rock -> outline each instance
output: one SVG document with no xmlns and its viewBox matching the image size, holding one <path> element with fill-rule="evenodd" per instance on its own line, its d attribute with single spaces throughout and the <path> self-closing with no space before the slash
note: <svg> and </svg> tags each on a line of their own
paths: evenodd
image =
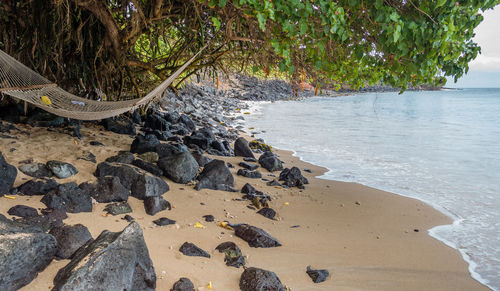
<svg viewBox="0 0 500 291">
<path fill-rule="evenodd" d="M 306 272 L 311 278 L 314 283 L 320 283 L 326 280 L 329 275 L 329 271 L 325 269 L 319 270 L 312 270 L 310 266 L 307 266 Z"/>
<path fill-rule="evenodd" d="M 52 190 L 45 195 L 41 200 L 48 208 L 55 209 L 61 209 L 67 212 L 71 213 L 88 212 L 92 212 L 92 201 L 90 195 L 85 191 L 79 188 L 75 182 L 68 183 L 59 185 L 56 189 Z"/>
<path fill-rule="evenodd" d="M 263 216 L 272 220 L 274 220 L 274 219 L 276 215 L 276 211 L 270 208 L 265 207 L 265 208 L 260 209 L 257 213 L 262 215 Z"/>
<path fill-rule="evenodd" d="M 42 163 L 29 163 L 31 164 L 26 164 L 19 166 L 19 170 L 23 173 L 29 176 L 36 178 L 52 177 L 53 175 L 52 171 L 44 164 Z"/>
<path fill-rule="evenodd" d="M 172 133 L 168 132 L 170 131 L 151 130 L 145 129 L 144 132 L 147 135 L 151 134 L 156 136 L 158 140 L 163 141 L 168 141 L 169 139 L 169 138 L 173 137 Z"/>
<path fill-rule="evenodd" d="M 274 272 L 269 271 L 253 267 L 245 269 L 240 278 L 239 288 L 243 291 L 265 291 L 269 290 L 278 291 L 285 291 L 285 290 L 280 280 Z"/>
<path fill-rule="evenodd" d="M 48 161 L 46 164 L 47 166 L 53 173 L 56 177 L 62 179 L 70 177 L 78 173 L 78 170 L 72 165 L 68 163 L 52 160 L 53 161 Z"/>
<path fill-rule="evenodd" d="M 158 165 L 163 171 L 165 176 L 169 178 L 175 182 L 185 184 L 192 180 L 196 177 L 199 168 L 198 164 L 192 155 L 188 152 L 183 152 L 171 156 L 163 158 L 158 161 Z"/>
<path fill-rule="evenodd" d="M 213 215 L 205 215 L 203 216 L 202 216 L 205 220 L 207 222 L 213 222 L 215 219 Z"/>
<path fill-rule="evenodd" d="M 241 192 L 241 193 L 248 194 L 252 194 L 257 192 L 257 191 L 253 186 L 248 183 L 247 183 L 242 187 Z"/>
<path fill-rule="evenodd" d="M 304 184 L 308 184 L 308 180 L 304 177 L 302 175 L 300 170 L 296 167 L 292 167 L 291 169 L 285 168 L 280 174 L 279 179 L 280 181 L 284 181 L 283 185 L 285 185 L 289 187 L 294 187 L 294 186 L 302 189 L 304 188 Z"/>
<path fill-rule="evenodd" d="M 9 193 L 14 184 L 15 181 L 17 176 L 17 168 L 7 163 L 1 151 L 0 152 L 0 196 L 3 196 L 3 194 Z"/>
<path fill-rule="evenodd" d="M 82 246 L 88 242 L 93 239 L 88 229 L 83 224 L 77 224 L 72 226 L 68 225 L 61 226 L 55 227 L 50 230 L 49 234 L 53 235 L 56 239 L 58 248 L 56 255 L 59 259 L 67 259 L 71 258 L 74 253 Z"/>
<path fill-rule="evenodd" d="M 228 189 L 234 185 L 234 178 L 229 169 L 222 160 L 213 160 L 205 166 L 203 170 L 198 177 L 199 181 L 195 189 L 198 190 L 206 188 L 210 189 L 219 190 L 224 190 Z"/>
<path fill-rule="evenodd" d="M 240 137 L 235 141 L 234 146 L 234 152 L 235 156 L 240 156 L 244 157 L 255 158 L 252 151 L 249 146 L 248 141 L 242 137 Z"/>
<path fill-rule="evenodd" d="M 136 130 L 135 125 L 132 120 L 122 115 L 115 118 L 111 118 L 105 119 L 102 122 L 102 123 L 106 130 L 112 131 L 112 132 L 120 134 L 134 135 L 136 134 Z"/>
<path fill-rule="evenodd" d="M 165 217 L 163 217 L 153 221 L 153 223 L 154 223 L 159 226 L 163 226 L 173 224 L 177 223 L 176 222 L 175 220 L 172 220 Z"/>
<path fill-rule="evenodd" d="M 271 172 L 278 171 L 282 170 L 283 168 L 282 163 L 275 154 L 270 151 L 266 151 L 260 156 L 258 161 L 261 166 Z"/>
<path fill-rule="evenodd" d="M 181 278 L 176 282 L 175 282 L 171 290 L 169 291 L 195 291 L 193 283 L 187 278 Z"/>
<path fill-rule="evenodd" d="M 174 124 L 178 122 L 180 118 L 180 114 L 178 112 L 174 111 L 170 112 L 168 112 L 164 114 L 164 116 L 165 120 L 172 124 Z"/>
<path fill-rule="evenodd" d="M 25 218 L 30 217 L 34 217 L 38 216 L 38 213 L 36 209 L 35 208 L 23 205 L 17 205 L 10 208 L 7 213 L 10 215 L 18 216 L 21 217 Z"/>
<path fill-rule="evenodd" d="M 96 183 L 90 183 L 86 182 L 79 185 L 79 187 L 85 191 L 98 202 L 101 203 L 127 201 L 130 194 L 129 190 L 124 187 L 121 183 L 119 178 L 114 176 L 105 176 L 103 177 L 98 177 Z"/>
<path fill-rule="evenodd" d="M 185 136 L 184 139 L 184 143 L 189 147 L 197 146 L 198 147 L 204 150 L 205 150 L 209 149 L 213 141 L 215 141 L 215 137 L 211 129 L 207 128 L 203 128 L 201 129 L 196 131 L 191 134 L 191 136 Z"/>
<path fill-rule="evenodd" d="M 247 162 L 240 162 L 238 165 L 246 169 L 251 171 L 255 170 L 260 166 L 253 164 L 251 164 Z"/>
<path fill-rule="evenodd" d="M 159 160 L 159 156 L 156 152 L 152 151 L 150 152 L 146 152 L 139 155 L 138 154 L 138 158 L 139 158 L 144 161 L 148 163 L 155 163 Z M 156 150 L 156 147 L 155 148 Z"/>
<path fill-rule="evenodd" d="M 242 159 L 245 161 L 248 162 L 257 162 L 257 159 L 253 157 L 246 157 Z"/>
<path fill-rule="evenodd" d="M 36 227 L 40 229 L 45 232 L 48 231 L 54 227 L 63 225 L 63 220 L 67 218 L 67 215 L 65 211 L 60 209 L 41 209 L 42 215 L 33 216 L 27 217 L 22 218 L 24 219 L 16 220 L 24 224 Z"/>
<path fill-rule="evenodd" d="M 246 169 L 240 169 L 237 171 L 237 175 L 243 176 L 249 178 L 262 178 L 262 174 L 258 171 L 250 171 Z"/>
<path fill-rule="evenodd" d="M 240 225 L 231 226 L 235 231 L 235 235 L 241 238 L 247 242 L 251 247 L 260 248 L 278 247 L 282 245 L 277 240 L 272 237 L 266 232 L 262 229 L 246 224 L 238 224 Z"/>
<path fill-rule="evenodd" d="M 183 114 L 179 117 L 178 122 L 179 122 L 184 124 L 188 130 L 193 131 L 197 128 L 196 127 L 194 123 L 189 116 Z"/>
<path fill-rule="evenodd" d="M 129 222 L 135 221 L 135 220 L 132 216 L 128 215 L 124 215 L 126 216 L 122 217 L 122 220 L 125 220 Z"/>
<path fill-rule="evenodd" d="M 205 251 L 198 247 L 192 243 L 185 242 L 180 248 L 179 251 L 183 253 L 184 255 L 189 256 L 198 256 L 203 257 L 210 258 L 210 255 Z"/>
<path fill-rule="evenodd" d="M 147 197 L 160 196 L 169 190 L 168 184 L 159 177 L 154 176 L 147 172 L 134 166 L 125 164 L 105 162 L 98 164 L 95 175 L 98 177 L 107 176 L 115 176 L 121 179 L 119 180 L 125 188 L 131 191 L 131 195 L 139 199 L 144 199 Z"/>
<path fill-rule="evenodd" d="M 135 159 L 131 164 L 154 175 L 155 176 L 161 176 L 165 173 L 160 168 L 153 164 L 146 162 L 145 161 L 140 159 Z"/>
<path fill-rule="evenodd" d="M 89 152 L 85 151 L 84 153 L 83 151 L 83 156 L 79 157 L 78 156 L 78 160 L 83 160 L 94 163 L 94 164 L 97 163 L 96 156 L 91 152 Z"/>
<path fill-rule="evenodd" d="M 241 266 L 245 266 L 245 260 L 239 247 L 233 242 L 226 242 L 219 244 L 216 248 L 219 252 L 224 253 L 225 253 L 225 257 L 224 261 L 225 261 L 227 266 L 232 266 L 238 268 Z"/>
<path fill-rule="evenodd" d="M 113 215 L 114 216 L 129 213 L 133 212 L 131 206 L 125 201 L 121 201 L 123 202 L 117 202 L 109 204 L 104 208 L 104 212 L 105 211 L 109 214 Z"/>
<path fill-rule="evenodd" d="M 149 114 L 146 118 L 144 125 L 145 128 L 149 128 L 153 130 L 165 131 L 170 129 L 170 123 L 166 121 L 163 117 L 158 114 Z"/>
<path fill-rule="evenodd" d="M 176 143 L 173 143 L 169 144 L 160 144 L 155 148 L 155 152 L 159 155 L 159 159 L 160 159 L 184 152 L 189 152 L 188 148 L 185 145 Z"/>
<path fill-rule="evenodd" d="M 93 241 L 88 243 L 80 248 L 74 255 L 71 261 L 57 273 L 54 279 L 54 286 L 53 290 L 140 290 L 151 291 L 156 288 L 156 277 L 155 272 L 140 226 L 136 222 L 132 222 L 121 232 L 115 233 L 105 230 Z"/>
<path fill-rule="evenodd" d="M 160 144 L 160 142 L 156 136 L 152 134 L 148 134 L 144 137 L 142 134 L 138 134 L 134 140 L 131 145 L 130 152 L 135 153 L 142 154 L 148 152 L 154 152 L 156 147 L 156 146 Z"/>
<path fill-rule="evenodd" d="M 96 141 L 90 141 L 90 142 L 89 144 L 93 146 L 104 146 L 104 144 L 100 142 Z"/>
<path fill-rule="evenodd" d="M 144 199 L 144 205 L 146 213 L 150 215 L 155 215 L 155 214 L 168 208 L 170 210 L 171 210 L 171 206 L 169 202 L 165 200 L 162 196 L 156 196 L 154 197 L 148 197 Z"/>
<path fill-rule="evenodd" d="M 197 162 L 200 167 L 206 167 L 204 166 L 213 160 L 213 159 L 207 156 L 205 156 L 200 152 L 196 152 L 196 151 L 192 153 L 192 154 L 194 158 Z"/>
<path fill-rule="evenodd" d="M 28 227 L 17 224 L 7 219 L 2 215 L 0 215 L 0 290 L 16 290 L 26 285 L 34 279 L 38 273 L 44 270 L 52 260 L 57 251 L 57 243 L 55 238 L 51 235 L 45 233 L 37 227 Z"/>
<path fill-rule="evenodd" d="M 40 180 L 31 180 L 23 184 L 16 188 L 17 192 L 27 196 L 40 195 L 44 195 L 48 192 L 58 187 L 59 185 L 55 180 L 51 179 L 42 179 Z"/>
<path fill-rule="evenodd" d="M 119 163 L 130 164 L 134 161 L 135 157 L 133 154 L 127 151 L 120 151 L 116 156 L 112 156 L 107 158 L 105 161 L 111 163 Z"/>
<path fill-rule="evenodd" d="M 273 179 L 273 180 L 266 183 L 266 185 L 271 186 L 281 186 L 281 184 L 275 179 Z"/>
</svg>

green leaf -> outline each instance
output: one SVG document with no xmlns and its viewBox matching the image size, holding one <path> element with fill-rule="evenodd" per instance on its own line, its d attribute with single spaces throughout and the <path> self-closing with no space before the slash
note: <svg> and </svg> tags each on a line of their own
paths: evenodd
<svg viewBox="0 0 500 291">
<path fill-rule="evenodd" d="M 218 2 L 219 7 L 221 7 L 221 8 L 226 6 L 227 2 L 227 0 L 219 0 L 219 4 Z"/>
<path fill-rule="evenodd" d="M 263 31 L 265 31 L 266 27 L 266 16 L 262 13 L 257 13 L 257 19 L 259 24 L 259 28 Z"/>
<path fill-rule="evenodd" d="M 259 71 L 259 67 L 254 65 L 253 67 L 252 65 L 252 69 L 253 73 L 255 73 Z"/>
<path fill-rule="evenodd" d="M 212 20 L 213 26 L 217 29 L 215 30 L 219 30 L 219 29 L 221 25 L 221 24 L 218 18 L 217 17 L 213 17 L 211 18 Z"/>
</svg>

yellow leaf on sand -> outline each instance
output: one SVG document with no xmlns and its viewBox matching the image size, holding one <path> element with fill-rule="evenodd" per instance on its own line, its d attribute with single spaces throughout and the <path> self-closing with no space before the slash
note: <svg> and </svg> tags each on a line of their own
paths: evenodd
<svg viewBox="0 0 500 291">
<path fill-rule="evenodd" d="M 289 205 L 289 202 L 287 202 L 283 203 L 287 206 Z"/>
<path fill-rule="evenodd" d="M 232 230 L 232 228 L 226 223 L 228 222 L 221 221 L 223 222 L 219 222 L 217 225 L 220 227 L 227 228 L 225 229 Z"/>
<path fill-rule="evenodd" d="M 12 199 L 16 199 L 16 197 L 8 195 L 4 195 L 5 198 Z"/>
<path fill-rule="evenodd" d="M 204 228 L 204 227 L 200 222 L 196 222 L 194 225 L 195 228 Z"/>
<path fill-rule="evenodd" d="M 250 130 L 254 129 L 254 127 L 249 127 Z"/>
<path fill-rule="evenodd" d="M 213 287 L 212 288 L 212 283 L 210 280 L 207 286 L 207 289 L 212 289 Z"/>
<path fill-rule="evenodd" d="M 243 114 L 249 115 L 251 113 L 249 112 L 244 112 Z"/>
<path fill-rule="evenodd" d="M 40 102 L 45 105 L 50 106 L 52 103 L 49 97 L 44 95 L 42 97 L 41 95 Z"/>
<path fill-rule="evenodd" d="M 78 145 L 78 141 L 76 140 L 74 140 L 75 145 Z"/>
</svg>

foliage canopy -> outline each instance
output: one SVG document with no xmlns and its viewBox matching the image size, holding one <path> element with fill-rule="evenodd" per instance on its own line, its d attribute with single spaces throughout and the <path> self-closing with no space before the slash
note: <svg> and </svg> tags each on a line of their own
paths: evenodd
<svg viewBox="0 0 500 291">
<path fill-rule="evenodd" d="M 287 72 L 294 80 L 305 79 L 315 82 L 331 82 L 359 87 L 369 84 L 383 83 L 403 88 L 407 86 L 442 81 L 441 75 L 460 77 L 468 70 L 468 64 L 481 50 L 472 40 L 473 31 L 483 18 L 480 13 L 499 4 L 500 0 L 469 0 L 465 1 L 435 0 L 348 0 L 338 1 L 316 0 L 54 0 L 0 0 L 0 48 L 75 93 L 89 96 L 95 92 L 104 92 L 114 99 L 122 99 L 132 94 L 141 95 L 167 76 L 202 47 L 208 45 L 203 54 L 185 71 L 184 78 L 200 72 L 216 73 L 248 69 L 268 75 L 274 72 Z"/>
</svg>

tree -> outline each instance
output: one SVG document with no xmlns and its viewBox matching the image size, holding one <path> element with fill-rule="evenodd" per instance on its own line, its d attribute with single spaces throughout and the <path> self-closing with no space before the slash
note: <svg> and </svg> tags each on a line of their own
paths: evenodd
<svg viewBox="0 0 500 291">
<path fill-rule="evenodd" d="M 92 92 L 105 92 L 110 100 L 126 98 L 132 94 L 141 95 L 167 76 L 207 43 L 205 51 L 186 71 L 182 79 L 201 71 L 214 75 L 221 72 L 250 69 L 264 73 L 285 72 L 296 80 L 302 79 L 330 81 L 336 85 L 347 84 L 357 87 L 380 82 L 403 88 L 410 84 L 415 85 L 439 81 L 442 75 L 459 77 L 468 70 L 468 64 L 481 50 L 472 40 L 473 30 L 482 20 L 481 12 L 498 4 L 500 0 L 464 1 L 436 0 L 432 1 L 354 0 L 337 1 L 315 0 L 181 0 L 177 1 L 169 0 L 0 0 L 0 49 L 4 50 L 74 93 L 91 97 Z"/>
</svg>

